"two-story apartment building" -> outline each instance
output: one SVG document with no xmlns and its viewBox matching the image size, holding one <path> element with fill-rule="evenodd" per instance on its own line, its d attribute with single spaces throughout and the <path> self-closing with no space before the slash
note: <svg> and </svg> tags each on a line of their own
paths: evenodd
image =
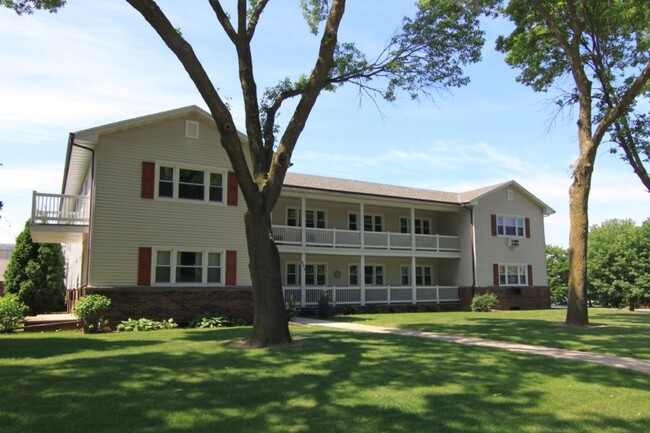
<svg viewBox="0 0 650 433">
<path fill-rule="evenodd" d="M 34 193 L 31 233 L 35 242 L 60 242 L 65 244 L 69 303 L 82 293 L 102 293 L 113 300 L 112 318 L 142 317 L 188 321 L 196 314 L 208 311 L 252 319 L 252 293 L 243 217 L 246 207 L 211 115 L 195 105 L 70 133 L 61 194 Z M 549 307 L 545 254 L 544 217 L 555 212 L 514 180 L 460 194 L 289 173 L 272 217 L 273 237 L 280 251 L 285 295 L 306 307 L 316 304 L 324 289 L 337 306 L 448 304 L 465 310 L 476 291 L 492 290 L 499 295 L 502 309 Z"/>
</svg>

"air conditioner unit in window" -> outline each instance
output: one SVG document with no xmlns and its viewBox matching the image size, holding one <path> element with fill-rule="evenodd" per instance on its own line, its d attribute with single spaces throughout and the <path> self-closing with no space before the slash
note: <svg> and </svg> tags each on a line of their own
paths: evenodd
<svg viewBox="0 0 650 433">
<path fill-rule="evenodd" d="M 519 246 L 519 239 L 512 238 L 508 238 L 507 241 L 507 246 L 510 247 L 514 247 Z"/>
</svg>

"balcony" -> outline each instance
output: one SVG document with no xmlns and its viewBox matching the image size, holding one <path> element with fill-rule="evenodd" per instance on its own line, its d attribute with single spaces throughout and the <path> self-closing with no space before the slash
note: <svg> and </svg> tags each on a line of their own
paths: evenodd
<svg viewBox="0 0 650 433">
<path fill-rule="evenodd" d="M 460 252 L 460 241 L 458 236 L 411 234 L 384 232 L 365 232 L 346 230 L 314 228 L 304 228 L 305 234 L 304 245 L 312 247 L 320 247 L 385 250 L 402 250 L 440 252 Z M 273 237 L 275 242 L 280 245 L 303 245 L 303 228 L 292 226 L 273 225 Z"/>
<path fill-rule="evenodd" d="M 34 191 L 33 196 L 31 222 L 30 230 L 33 241 L 39 243 L 62 243 L 81 242 L 84 235 L 88 233 L 90 217 L 90 202 L 88 196 L 38 193 Z"/>
<path fill-rule="evenodd" d="M 291 298 L 298 304 L 302 306 L 314 306 L 318 304 L 321 294 L 325 291 L 333 305 L 366 305 L 379 304 L 384 305 L 399 304 L 406 305 L 410 304 L 455 303 L 459 301 L 458 286 L 419 286 L 415 288 L 415 293 L 412 287 L 396 286 L 371 286 L 363 288 L 357 287 L 283 287 L 285 299 Z"/>
</svg>

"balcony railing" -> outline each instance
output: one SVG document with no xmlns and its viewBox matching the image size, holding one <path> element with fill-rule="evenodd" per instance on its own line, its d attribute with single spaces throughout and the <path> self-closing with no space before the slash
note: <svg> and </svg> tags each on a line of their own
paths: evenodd
<svg viewBox="0 0 650 433">
<path fill-rule="evenodd" d="M 451 303 L 459 301 L 458 286 L 416 286 L 414 298 L 413 288 L 401 286 L 375 286 L 362 288 L 358 287 L 311 287 L 283 287 L 285 299 L 291 298 L 298 304 L 302 306 L 310 306 L 317 305 L 323 292 L 327 293 L 329 298 L 334 305 L 401 304 L 435 303 Z"/>
<path fill-rule="evenodd" d="M 89 196 L 36 193 L 35 190 L 33 194 L 32 211 L 32 225 L 89 225 Z"/>
<path fill-rule="evenodd" d="M 345 248 L 361 248 L 397 250 L 421 250 L 445 252 L 460 252 L 460 241 L 458 236 L 410 234 L 386 232 L 364 232 L 356 231 L 333 229 L 311 228 L 305 228 L 305 245 L 310 246 L 338 247 Z M 277 244 L 302 245 L 302 227 L 273 225 L 273 239 Z"/>
</svg>

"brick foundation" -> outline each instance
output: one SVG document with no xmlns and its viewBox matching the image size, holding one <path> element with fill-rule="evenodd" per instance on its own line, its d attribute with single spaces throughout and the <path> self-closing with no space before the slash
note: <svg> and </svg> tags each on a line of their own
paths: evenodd
<svg viewBox="0 0 650 433">
<path fill-rule="evenodd" d="M 480 294 L 490 292 L 497 295 L 498 301 L 497 309 L 502 310 L 520 310 L 543 309 L 550 308 L 551 305 L 549 288 L 544 286 L 506 287 L 500 287 L 484 287 L 472 289 L 471 287 L 465 287 L 459 288 L 460 308 L 463 311 L 469 311 L 473 296 L 473 294 Z"/>
<path fill-rule="evenodd" d="M 197 315 L 207 312 L 216 313 L 243 320 L 251 324 L 253 320 L 253 293 L 251 287 L 216 287 L 168 288 L 135 287 L 131 288 L 85 288 L 85 294 L 101 294 L 111 299 L 111 307 L 107 318 L 110 325 L 114 326 L 123 320 L 145 318 L 159 321 L 173 318 L 175 322 L 181 325 L 186 325 Z"/>
</svg>

